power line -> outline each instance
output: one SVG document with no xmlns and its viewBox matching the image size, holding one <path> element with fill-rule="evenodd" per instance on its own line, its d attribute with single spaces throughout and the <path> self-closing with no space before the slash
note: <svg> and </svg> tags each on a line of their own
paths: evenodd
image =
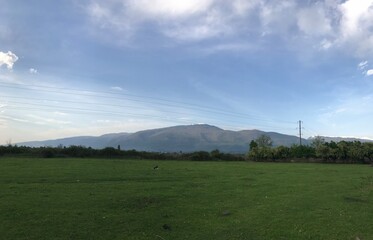
<svg viewBox="0 0 373 240">
<path fill-rule="evenodd" d="M 5 85 L 0 82 L 0 86 L 6 87 L 26 90 L 30 91 L 30 90 L 63 94 L 84 96 L 104 98 L 111 99 L 128 100 L 138 102 L 159 106 L 159 103 L 151 102 L 142 100 L 127 98 L 123 97 L 129 94 L 124 94 L 105 92 L 95 92 L 87 91 L 95 94 L 87 94 L 85 90 L 82 94 L 82 90 L 65 88 L 45 87 L 46 86 L 29 85 L 25 84 L 14 86 Z M 159 99 L 150 97 L 138 96 L 132 94 L 129 96 L 141 98 L 156 99 L 156 100 L 166 102 L 161 104 L 162 105 L 168 107 L 180 108 L 180 105 L 174 104 L 177 103 L 184 105 L 183 108 L 194 110 L 202 110 L 205 112 L 207 112 L 229 116 L 241 117 L 242 118 L 265 122 L 286 123 L 288 124 L 292 122 L 287 121 L 271 119 L 265 119 L 246 114 L 232 112 L 216 108 L 199 105 L 185 103 L 172 101 L 163 99 Z M 81 93 L 64 92 L 51 90 L 39 89 L 31 89 L 23 87 L 22 86 L 26 86 L 34 88 L 42 88 L 64 90 L 68 90 L 77 91 Z M 121 97 L 108 96 L 104 95 L 96 95 L 100 93 L 109 94 L 120 95 Z M 38 99 L 40 100 L 53 101 L 57 100 L 42 99 Z M 92 104 L 90 103 L 82 103 L 85 104 Z"/>
<path fill-rule="evenodd" d="M 272 125 L 271 123 L 282 124 L 293 124 L 293 122 L 273 119 L 266 119 L 246 114 L 229 111 L 217 108 L 163 99 L 124 93 L 103 92 L 86 91 L 78 89 L 68 88 L 63 88 L 21 84 L 23 85 L 4 83 L 0 82 L 0 86 L 8 88 L 19 89 L 27 91 L 34 91 L 67 95 L 92 97 L 105 99 L 126 100 L 133 102 L 137 102 L 144 103 L 148 105 L 154 105 L 164 107 L 156 111 L 162 115 L 148 114 L 142 114 L 126 112 L 111 111 L 94 108 L 96 109 L 68 106 L 58 106 L 59 103 L 69 103 L 73 104 L 109 107 L 131 109 L 135 109 L 154 110 L 145 107 L 97 102 L 83 101 L 77 101 L 34 97 L 27 97 L 27 100 L 32 100 L 44 102 L 51 102 L 55 105 L 40 103 L 8 100 L 8 103 L 17 104 L 6 107 L 12 110 L 14 109 L 33 111 L 42 111 L 59 109 L 74 114 L 92 114 L 105 115 L 128 116 L 159 119 L 175 122 L 196 123 L 189 120 L 184 120 L 180 118 L 175 119 L 171 119 L 167 113 L 178 114 L 183 114 L 182 110 L 188 109 L 204 113 L 207 112 L 223 116 L 235 117 L 228 122 L 235 123 L 247 125 L 247 119 L 254 121 L 249 124 L 253 127 L 263 129 L 278 130 L 282 131 L 292 129 L 290 128 L 280 127 Z M 219 118 L 214 118 L 208 117 L 195 113 L 188 113 L 188 116 L 194 116 L 210 121 L 219 122 Z M 2 98 L 19 99 L 26 99 L 26 97 L 3 95 Z M 175 111 L 164 109 L 165 107 L 180 110 Z M 237 118 L 241 119 L 246 121 L 237 121 Z M 16 105 L 18 104 L 24 105 L 21 107 Z M 223 125 L 227 126 L 226 122 L 223 122 Z M 269 125 L 262 123 L 270 123 Z"/>
<path fill-rule="evenodd" d="M 215 113 L 216 111 L 220 112 L 224 110 L 221 109 L 193 104 L 174 101 L 162 99 L 143 96 L 124 94 L 106 92 L 102 92 L 84 91 L 75 89 L 63 88 L 43 87 L 45 86 L 29 85 L 23 84 L 20 86 L 15 86 L 1 85 L 4 84 L 0 82 L 0 86 L 11 88 L 27 90 L 32 90 L 53 93 L 64 94 L 78 96 L 83 96 L 103 98 L 110 99 L 123 100 L 127 100 L 149 104 L 158 106 L 161 105 L 171 107 L 175 107 L 179 108 L 181 106 L 174 103 L 180 104 L 187 108 L 201 110 L 210 112 Z M 76 91 L 80 93 L 65 92 L 53 90 L 37 89 L 33 89 L 22 87 L 27 86 L 34 88 L 40 88 L 68 90 Z M 152 102 L 136 99 L 126 97 L 127 95 L 138 98 L 146 98 L 158 101 L 165 102 L 167 103 L 161 103 L 152 101 Z M 243 114 L 233 113 L 228 111 L 223 112 L 227 114 L 240 115 L 245 115 Z M 119 95 L 121 97 L 115 97 L 109 95 Z M 98 95 L 96 94 L 110 94 L 108 95 Z"/>
<path fill-rule="evenodd" d="M 196 123 L 191 121 L 190 121 L 179 118 L 175 119 L 171 119 L 168 117 L 145 114 L 127 113 L 111 111 L 107 111 L 92 109 L 78 108 L 62 107 L 58 107 L 58 110 L 62 110 L 70 113 L 84 115 L 88 114 L 103 115 L 105 116 L 110 115 L 116 116 L 135 117 L 151 118 L 156 119 L 160 119 L 165 120 L 171 122 L 182 122 L 190 124 Z M 55 106 L 51 105 L 39 104 L 25 103 L 25 105 L 31 105 L 31 107 L 27 107 L 11 106 L 10 105 L 11 109 L 21 110 L 34 111 L 46 111 L 50 110 L 51 112 L 56 110 Z M 255 127 L 260 127 L 261 129 L 280 130 L 282 131 L 287 130 L 291 130 L 291 128 L 286 128 L 260 124 L 255 124 Z M 233 120 L 232 119 L 230 122 L 241 124 L 244 123 Z M 216 119 L 208 118 L 204 120 L 211 121 L 216 121 Z M 237 128 L 237 126 L 229 126 L 233 128 Z M 230 127 L 225 123 L 221 123 L 224 125 Z M 1 114 L 0 117 L 1 119 Z"/>
<path fill-rule="evenodd" d="M 318 136 L 319 135 L 318 131 L 316 131 L 313 129 L 309 127 L 305 128 L 302 128 L 310 134 L 310 135 L 314 136 Z"/>
<path fill-rule="evenodd" d="M 21 86 L 24 86 L 33 88 L 42 88 L 56 90 L 63 90 L 81 92 L 77 95 L 86 96 L 92 96 L 96 97 L 119 99 L 116 97 L 109 96 L 95 95 L 94 94 L 100 94 L 117 95 L 123 98 L 119 98 L 120 99 L 124 99 L 128 100 L 154 104 L 155 103 L 151 102 L 135 99 L 125 98 L 122 96 L 128 97 L 128 96 L 137 98 L 154 100 L 168 103 L 172 103 L 172 105 L 164 105 L 169 106 L 180 107 L 174 104 L 180 104 L 185 106 L 194 107 L 198 109 L 206 111 L 206 110 L 210 111 L 213 110 L 221 112 L 222 111 L 227 114 L 239 115 L 259 120 L 279 122 L 287 123 L 292 124 L 292 122 L 283 120 L 275 119 L 266 119 L 255 117 L 251 115 L 239 113 L 236 113 L 221 109 L 209 106 L 200 105 L 178 101 L 165 99 L 133 94 L 102 91 L 98 92 L 89 90 L 87 91 L 79 89 L 71 88 L 66 88 L 45 86 L 25 84 L 17 84 L 17 87 L 13 85 L 14 86 L 8 86 L 12 84 L 0 82 L 0 85 L 7 87 L 18 88 L 26 90 L 30 90 Z M 55 91 L 45 90 L 41 91 L 67 94 L 71 94 L 76 95 L 76 94 L 68 92 Z M 92 94 L 85 94 L 88 92 Z M 39 89 L 32 89 L 37 90 Z"/>
<path fill-rule="evenodd" d="M 143 117 L 156 117 L 153 115 L 137 114 L 129 113 L 123 114 L 123 112 L 111 111 L 97 109 L 97 108 L 93 109 L 89 108 L 73 107 L 69 107 L 63 106 L 53 105 L 42 103 L 37 103 L 18 101 L 11 101 L 6 102 L 9 104 L 19 104 L 23 105 L 22 109 L 29 110 L 32 109 L 40 110 L 40 107 L 45 107 L 48 109 L 67 111 L 76 113 L 78 111 L 83 111 L 87 113 L 100 113 L 113 115 L 117 115 L 121 116 L 131 114 L 132 116 Z M 279 128 L 272 125 L 255 124 L 256 126 L 260 126 L 268 128 L 284 130 L 286 128 Z M 104 106 L 113 106 L 109 104 L 93 103 L 84 103 L 87 104 L 97 106 L 103 105 Z M 7 109 L 21 109 L 21 108 L 16 105 L 9 105 Z M 138 108 L 136 107 L 120 105 L 113 105 L 118 107 L 122 107 L 136 109 Z M 183 113 L 172 111 L 165 111 L 173 114 L 183 114 Z M 234 122 L 242 124 L 242 123 L 235 118 L 229 122 Z M 188 113 L 188 116 L 192 116 L 201 117 L 200 115 Z M 66 102 L 70 103 L 71 102 L 75 103 L 75 101 L 62 100 L 61 102 Z M 40 101 L 45 101 L 45 99 L 37 98 L 31 98 Z M 247 119 L 241 117 L 242 121 Z M 26 108 L 25 105 L 30 106 Z M 16 98 L 22 98 L 20 97 L 13 97 Z M 215 120 L 210 117 L 209 119 Z M 49 100 L 54 102 L 54 100 Z M 163 110 L 161 113 L 165 112 Z M 202 117 L 205 118 L 207 117 Z"/>
</svg>

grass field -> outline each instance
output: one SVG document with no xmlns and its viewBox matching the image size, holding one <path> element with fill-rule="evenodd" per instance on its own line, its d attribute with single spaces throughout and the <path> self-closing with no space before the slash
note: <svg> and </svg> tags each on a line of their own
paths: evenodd
<svg viewBox="0 0 373 240">
<path fill-rule="evenodd" d="M 330 239 L 373 239 L 373 168 L 367 165 L 286 164 L 235 162 L 194 162 L 109 160 L 87 159 L 36 159 L 0 158 L 0 239 L 109 239 L 156 239 L 161 240 L 190 239 Z M 160 166 L 157 171 L 152 168 L 156 165 Z"/>
</svg>

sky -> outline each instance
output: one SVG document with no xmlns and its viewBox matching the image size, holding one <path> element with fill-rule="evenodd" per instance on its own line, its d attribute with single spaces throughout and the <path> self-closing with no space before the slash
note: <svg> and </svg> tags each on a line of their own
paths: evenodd
<svg viewBox="0 0 373 240">
<path fill-rule="evenodd" d="M 323 0 L 319 1 L 271 0 L 70 0 L 59 1 L 38 0 L 0 0 L 0 144 L 88 135 L 96 136 L 116 132 L 135 132 L 141 130 L 179 125 L 208 124 L 231 130 L 255 129 L 298 135 L 298 121 L 302 121 L 302 133 L 305 138 L 317 135 L 373 138 L 373 0 Z"/>
</svg>

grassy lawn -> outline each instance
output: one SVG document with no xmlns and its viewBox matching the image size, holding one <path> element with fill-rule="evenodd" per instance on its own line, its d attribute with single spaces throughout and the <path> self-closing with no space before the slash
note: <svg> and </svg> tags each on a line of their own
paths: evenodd
<svg viewBox="0 0 373 240">
<path fill-rule="evenodd" d="M 36 159 L 0 158 L 0 239 L 111 239 L 156 239 L 160 240 L 191 239 L 341 239 L 373 239 L 373 168 L 367 165 L 288 164 L 233 162 L 194 162 L 109 160 L 87 159 Z M 152 168 L 156 165 L 160 166 L 157 171 Z"/>
</svg>

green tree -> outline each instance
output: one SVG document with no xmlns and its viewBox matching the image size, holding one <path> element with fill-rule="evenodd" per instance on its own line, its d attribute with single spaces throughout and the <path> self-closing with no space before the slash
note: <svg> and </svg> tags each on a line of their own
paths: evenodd
<svg viewBox="0 0 373 240">
<path fill-rule="evenodd" d="M 313 147 L 305 145 L 292 145 L 290 149 L 290 151 L 291 157 L 296 158 L 301 158 L 306 159 L 315 157 L 315 150 Z"/>
<path fill-rule="evenodd" d="M 284 161 L 282 160 L 288 160 L 286 159 L 290 158 L 290 151 L 289 147 L 283 146 L 279 146 L 273 149 L 273 158 L 276 159 Z"/>
<path fill-rule="evenodd" d="M 341 141 L 337 143 L 338 149 L 337 154 L 337 158 L 339 161 L 346 162 L 348 157 L 348 152 L 349 146 L 351 146 L 352 145 L 345 141 Z"/>
<path fill-rule="evenodd" d="M 249 150 L 251 151 L 258 147 L 258 145 L 255 140 L 252 140 L 249 145 Z"/>
<path fill-rule="evenodd" d="M 325 143 L 325 139 L 323 137 L 319 136 L 315 136 L 312 141 L 311 146 L 315 148 L 316 149 Z"/>
<path fill-rule="evenodd" d="M 273 160 L 273 156 L 274 156 L 271 148 L 272 144 L 272 141 L 270 137 L 266 135 L 260 135 L 255 141 L 251 141 L 250 146 L 250 150 L 247 156 L 251 160 L 258 161 L 269 160 Z"/>
<path fill-rule="evenodd" d="M 270 136 L 262 134 L 262 135 L 259 136 L 255 141 L 257 144 L 259 148 L 268 148 L 272 147 L 273 143 L 272 138 L 271 140 Z"/>
<path fill-rule="evenodd" d="M 212 158 L 216 160 L 221 159 L 222 157 L 222 155 L 218 149 L 216 149 L 210 152 L 211 159 Z"/>
</svg>

